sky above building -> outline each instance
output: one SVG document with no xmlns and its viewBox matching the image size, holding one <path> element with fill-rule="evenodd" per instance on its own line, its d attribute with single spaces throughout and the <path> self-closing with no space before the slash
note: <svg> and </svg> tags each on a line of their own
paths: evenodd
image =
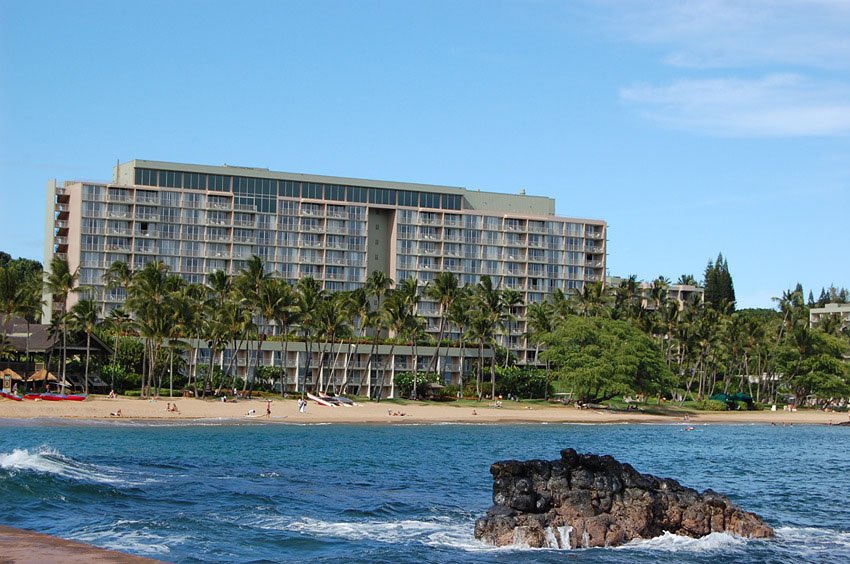
<svg viewBox="0 0 850 564">
<path fill-rule="evenodd" d="M 609 223 L 608 274 L 648 279 L 692 274 L 701 280 L 707 262 L 722 252 L 727 259 L 741 307 L 774 307 L 771 299 L 800 282 L 817 295 L 824 285 L 850 286 L 850 3 L 845 0 L 584 0 L 472 1 L 146 2 L 0 0 L 0 251 L 43 261 L 45 185 L 48 179 L 109 181 L 114 163 L 135 159 L 267 167 L 271 170 L 449 185 L 507 193 L 525 192 L 556 198 L 558 215 L 604 219 Z"/>
</svg>

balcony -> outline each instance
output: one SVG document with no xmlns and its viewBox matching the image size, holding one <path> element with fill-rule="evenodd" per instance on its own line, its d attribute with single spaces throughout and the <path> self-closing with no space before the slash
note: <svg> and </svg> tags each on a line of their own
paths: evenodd
<svg viewBox="0 0 850 564">
<path fill-rule="evenodd" d="M 131 194 L 124 192 L 116 192 L 112 190 L 107 191 L 107 202 L 132 203 L 132 198 Z"/>
<path fill-rule="evenodd" d="M 585 237 L 591 239 L 602 239 L 602 232 L 589 231 L 585 233 Z"/>
<path fill-rule="evenodd" d="M 70 207 L 69 204 L 65 203 L 58 203 L 55 208 L 58 212 L 62 213 L 66 213 L 70 211 Z"/>
</svg>

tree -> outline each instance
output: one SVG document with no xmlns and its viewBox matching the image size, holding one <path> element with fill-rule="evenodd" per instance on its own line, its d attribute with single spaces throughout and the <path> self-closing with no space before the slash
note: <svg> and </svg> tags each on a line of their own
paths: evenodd
<svg viewBox="0 0 850 564">
<path fill-rule="evenodd" d="M 289 332 L 290 328 L 293 324 L 298 322 L 298 311 L 296 294 L 290 284 L 284 280 L 279 280 L 274 282 L 278 287 L 279 296 L 277 299 L 277 306 L 275 310 L 274 317 L 276 322 L 282 329 L 283 347 L 281 363 L 281 374 L 280 389 L 281 397 L 285 396 L 285 384 L 288 372 L 287 366 L 288 356 Z"/>
<path fill-rule="evenodd" d="M 306 351 L 302 383 L 300 387 L 302 400 L 305 396 L 307 379 L 311 369 L 312 345 L 318 328 L 319 318 L 319 304 L 325 297 L 319 282 L 310 276 L 299 280 L 297 284 L 297 303 L 300 331 L 306 345 Z"/>
<path fill-rule="evenodd" d="M 84 332 L 86 336 L 86 353 L 84 375 L 84 393 L 89 394 L 89 373 L 91 340 L 91 336 L 98 324 L 98 316 L 97 307 L 94 301 L 89 299 L 83 299 L 76 303 L 70 310 L 70 324 L 72 329 Z"/>
<path fill-rule="evenodd" d="M 432 284 L 428 285 L 425 291 L 427 297 L 438 303 L 440 316 L 438 336 L 434 353 L 428 367 L 428 372 L 436 372 L 440 349 L 445 333 L 446 324 L 448 319 L 448 311 L 457 296 L 458 290 L 458 281 L 456 277 L 452 272 L 445 271 L 438 274 Z"/>
<path fill-rule="evenodd" d="M 534 343 L 535 347 L 535 360 L 538 360 L 540 356 L 540 345 L 542 344 L 544 336 L 553 331 L 553 306 L 548 302 L 533 303 L 528 306 L 527 321 L 527 335 L 530 342 Z M 548 399 L 548 392 L 551 366 L 548 358 L 546 361 L 544 399 Z"/>
<path fill-rule="evenodd" d="M 367 363 L 367 373 L 369 377 L 369 382 L 373 382 L 372 375 L 374 358 L 377 352 L 379 337 L 384 328 L 383 322 L 385 318 L 379 313 L 382 307 L 384 298 L 394 284 L 393 280 L 383 272 L 376 270 L 371 273 L 367 279 L 365 285 L 366 295 L 370 298 L 375 300 L 375 307 L 367 319 L 367 324 L 374 332 L 372 346 Z"/>
<path fill-rule="evenodd" d="M 672 382 L 672 375 L 664 362 L 661 352 L 652 340 L 628 322 L 599 317 L 592 318 L 572 317 L 560 324 L 555 331 L 546 335 L 544 341 L 548 347 L 542 357 L 552 361 L 563 384 L 569 387 L 584 401 L 603 401 L 619 394 L 655 393 Z"/>
<path fill-rule="evenodd" d="M 714 309 L 720 310 L 724 312 L 730 312 L 734 310 L 736 300 L 732 278 L 728 268 L 728 263 L 720 252 L 715 262 L 709 261 L 705 270 L 704 299 L 707 304 Z"/>
<path fill-rule="evenodd" d="M 61 379 L 63 387 L 66 380 L 67 348 L 67 326 L 66 319 L 68 310 L 67 305 L 69 294 L 76 289 L 79 273 L 78 269 L 71 272 L 67 259 L 55 255 L 50 264 L 50 268 L 45 281 L 45 289 L 52 295 L 54 300 L 58 300 L 61 305 L 61 310 L 59 314 L 59 321 L 61 329 L 62 341 L 61 372 Z"/>
<path fill-rule="evenodd" d="M 144 268 L 133 275 L 126 304 L 128 308 L 133 314 L 134 322 L 145 342 L 147 362 L 147 372 L 143 374 L 142 389 L 142 397 L 150 397 L 155 374 L 156 364 L 173 319 L 170 308 L 169 269 L 162 261 L 148 262 Z"/>
<path fill-rule="evenodd" d="M 267 323 L 270 318 L 262 316 L 263 302 L 262 290 L 265 283 L 270 279 L 265 270 L 262 259 L 256 255 L 252 255 L 237 277 L 236 284 L 241 299 L 253 319 L 259 319 L 260 324 Z M 253 340 L 246 339 L 246 352 L 249 358 L 246 366 L 250 366 L 250 345 Z M 255 351 L 255 374 L 259 365 L 260 349 Z M 264 340 L 265 332 L 257 330 L 260 341 Z M 248 385 L 247 373 L 242 391 L 244 392 Z M 250 383 L 253 389 L 253 377 Z"/>
</svg>

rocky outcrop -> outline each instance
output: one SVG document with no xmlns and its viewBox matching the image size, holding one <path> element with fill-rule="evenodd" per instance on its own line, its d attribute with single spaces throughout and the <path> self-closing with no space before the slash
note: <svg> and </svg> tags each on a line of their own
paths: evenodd
<svg viewBox="0 0 850 564">
<path fill-rule="evenodd" d="M 727 498 L 710 490 L 700 493 L 671 479 L 663 479 L 639 473 L 630 464 L 622 464 L 612 457 L 577 453 L 572 449 L 564 449 L 560 460 L 502 461 L 492 465 L 494 506 L 475 525 L 475 538 L 499 546 L 516 544 L 534 547 L 567 548 L 615 546 L 637 539 L 653 538 L 666 532 L 699 538 L 714 532 L 728 532 L 742 537 L 769 538 L 774 536 L 773 530 L 756 515 L 742 510 Z"/>
</svg>

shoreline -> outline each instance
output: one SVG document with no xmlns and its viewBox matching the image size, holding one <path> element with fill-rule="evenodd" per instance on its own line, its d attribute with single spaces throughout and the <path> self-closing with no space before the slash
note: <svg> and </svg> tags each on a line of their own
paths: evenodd
<svg viewBox="0 0 850 564">
<path fill-rule="evenodd" d="M 0 420 L 42 420 L 107 422 L 167 423 L 266 424 L 510 424 L 675 424 L 690 425 L 717 424 L 836 425 L 848 421 L 848 413 L 813 411 L 769 411 L 701 412 L 689 413 L 686 420 L 683 415 L 658 415 L 635 412 L 596 410 L 580 410 L 570 406 L 533 406 L 505 401 L 500 409 L 484 403 L 470 406 L 447 403 L 424 404 L 416 403 L 405 404 L 368 402 L 351 407 L 327 407 L 308 401 L 307 413 L 299 413 L 295 399 L 271 399 L 271 418 L 266 415 L 267 399 L 239 400 L 233 403 L 191 398 L 147 400 L 123 397 L 114 399 L 98 396 L 79 402 L 24 401 L 0 400 Z M 176 402 L 178 413 L 167 411 L 166 404 Z M 109 415 L 119 410 L 123 414 L 119 417 Z"/>
<path fill-rule="evenodd" d="M 3 553 L 0 557 L 0 561 L 14 563 L 28 563 L 61 562 L 70 564 L 98 562 L 122 564 L 154 564 L 162 561 L 102 548 L 89 544 L 65 539 L 58 537 L 29 530 L 0 525 L 0 543 L 3 547 Z"/>
</svg>

